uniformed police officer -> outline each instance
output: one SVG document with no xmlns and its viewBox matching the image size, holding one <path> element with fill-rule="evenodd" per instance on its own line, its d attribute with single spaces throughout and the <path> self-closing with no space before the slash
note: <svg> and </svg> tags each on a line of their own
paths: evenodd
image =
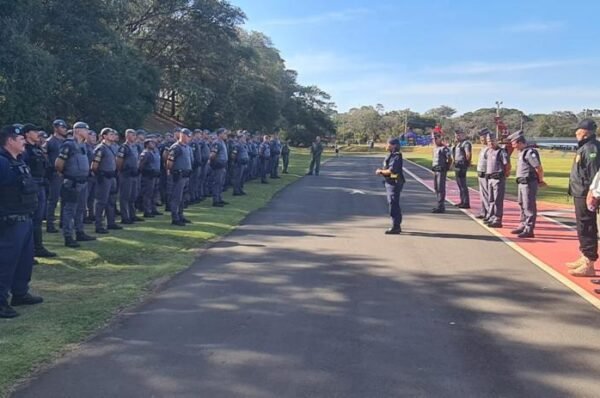
<svg viewBox="0 0 600 398">
<path fill-rule="evenodd" d="M 85 122 L 78 122 L 73 125 L 73 137 L 66 139 L 61 147 L 59 155 L 55 162 L 56 170 L 63 175 L 63 183 L 61 189 L 61 201 L 62 211 L 61 220 L 65 242 L 65 246 L 73 248 L 79 247 L 78 241 L 91 241 L 97 238 L 87 235 L 84 231 L 83 219 L 87 204 L 87 181 L 90 171 L 85 143 L 88 135 L 89 127 Z M 77 239 L 73 239 L 73 229 L 75 229 Z"/>
<path fill-rule="evenodd" d="M 262 184 L 267 184 L 268 182 L 266 176 L 268 172 L 270 161 L 270 143 L 269 136 L 265 135 L 258 149 L 259 165 L 259 170 Z"/>
<path fill-rule="evenodd" d="M 486 153 L 487 162 L 486 163 L 486 174 L 488 193 L 488 201 L 489 205 L 488 212 L 484 221 L 490 228 L 502 228 L 504 198 L 506 187 L 506 179 L 510 174 L 511 167 L 510 158 L 507 151 L 502 147 L 498 145 L 496 134 L 491 131 L 487 136 L 488 151 Z"/>
<path fill-rule="evenodd" d="M 161 162 L 164 167 L 164 194 L 165 211 L 170 213 L 171 209 L 170 202 L 172 195 L 173 188 L 173 184 L 172 175 L 168 171 L 166 167 L 170 149 L 179 139 L 181 130 L 182 128 L 176 127 L 172 134 L 167 134 L 167 139 L 163 148 L 161 152 Z"/>
<path fill-rule="evenodd" d="M 43 244 L 42 223 L 45 215 L 47 202 L 46 199 L 46 176 L 49 165 L 45 154 L 41 147 L 39 132 L 42 129 L 31 124 L 25 124 L 21 130 L 22 134 L 25 138 L 25 150 L 23 154 L 23 160 L 29 168 L 32 178 L 37 185 L 38 193 L 38 206 L 33 215 L 33 233 L 35 257 L 55 257 L 56 253 L 51 252 L 45 248 Z"/>
<path fill-rule="evenodd" d="M 392 221 L 392 227 L 384 232 L 387 234 L 401 234 L 402 213 L 400 205 L 400 196 L 405 180 L 403 173 L 403 160 L 400 151 L 400 143 L 398 139 L 394 138 L 388 141 L 387 149 L 390 154 L 385 159 L 382 168 L 376 170 L 376 174 L 384 177 L 384 184 L 386 189 L 386 193 L 390 214 Z"/>
<path fill-rule="evenodd" d="M 270 178 L 276 179 L 280 178 L 278 174 L 279 172 L 279 161 L 280 159 L 282 146 L 279 137 L 278 133 L 274 133 L 271 139 L 270 146 L 271 159 L 270 170 Z"/>
<path fill-rule="evenodd" d="M 200 144 L 201 158 L 200 173 L 198 186 L 199 192 L 198 194 L 200 202 L 210 195 L 209 194 L 210 190 L 208 186 L 208 174 L 210 169 L 209 165 L 209 161 L 211 150 L 209 138 L 209 131 L 205 129 L 202 133 L 199 144 Z"/>
<path fill-rule="evenodd" d="M 103 234 L 109 233 L 108 230 L 119 230 L 123 228 L 115 223 L 115 209 L 117 193 L 117 186 L 116 175 L 117 171 L 116 160 L 116 152 L 113 146 L 117 139 L 117 133 L 113 128 L 106 127 L 101 130 L 100 136 L 102 140 L 100 144 L 96 146 L 94 153 L 94 158 L 91 167 L 93 172 L 97 179 L 95 197 L 95 223 L 96 233 Z M 106 227 L 104 227 L 104 219 L 106 216 L 107 222 Z"/>
<path fill-rule="evenodd" d="M 184 191 L 187 184 L 192 173 L 192 154 L 187 143 L 191 140 L 192 134 L 189 129 L 185 128 L 179 132 L 179 138 L 177 142 L 170 147 L 166 165 L 167 171 L 171 177 L 173 185 L 170 201 L 171 216 L 173 225 L 182 226 L 191 222 L 183 216 L 184 202 Z"/>
<path fill-rule="evenodd" d="M 312 175 L 314 170 L 315 175 L 319 176 L 320 168 L 320 161 L 323 150 L 323 146 L 320 136 L 316 136 L 315 141 L 311 144 L 310 152 L 311 154 L 311 160 L 309 168 L 307 175 Z"/>
<path fill-rule="evenodd" d="M 221 128 L 216 131 L 216 136 L 211 148 L 210 160 L 210 164 L 213 182 L 211 190 L 212 190 L 213 200 L 212 206 L 217 207 L 222 207 L 228 203 L 224 201 L 222 197 L 223 188 L 225 180 L 225 169 L 228 162 L 228 154 L 226 145 L 224 140 L 227 138 L 227 129 Z"/>
<path fill-rule="evenodd" d="M 160 175 L 160 156 L 155 150 L 155 141 L 150 138 L 146 138 L 144 144 L 145 148 L 140 155 L 139 168 L 141 172 L 141 191 L 144 215 L 145 218 L 153 218 L 158 211 L 156 207 L 155 198 L 155 186 Z"/>
<path fill-rule="evenodd" d="M 282 145 L 281 151 L 281 155 L 283 164 L 283 168 L 282 173 L 284 174 L 288 174 L 289 159 L 290 153 L 289 140 L 285 140 Z"/>
<path fill-rule="evenodd" d="M 251 136 L 249 142 L 249 154 L 250 160 L 248 176 L 248 180 L 256 179 L 258 175 L 258 164 L 259 160 L 258 155 L 258 147 L 259 145 L 256 140 L 257 139 L 255 136 Z"/>
<path fill-rule="evenodd" d="M 437 203 L 431 212 L 436 213 L 444 213 L 445 211 L 446 187 L 447 173 L 452 163 L 452 158 L 450 154 L 450 150 L 447 146 L 443 144 L 442 135 L 438 133 L 433 133 L 432 137 L 434 141 L 432 167 L 434 174 L 434 189 L 436 196 Z"/>
<path fill-rule="evenodd" d="M 471 164 L 472 156 L 472 145 L 470 141 L 466 139 L 465 132 L 460 128 L 455 130 L 456 143 L 452 149 L 452 155 L 456 181 L 459 189 L 460 199 L 459 208 L 470 209 L 470 199 L 469 190 L 467 182 L 467 171 Z"/>
<path fill-rule="evenodd" d="M 536 198 L 537 198 L 538 187 L 545 186 L 543 170 L 540 157 L 538 151 L 533 147 L 527 144 L 523 131 L 517 131 L 509 136 L 508 139 L 514 149 L 518 150 L 518 157 L 516 169 L 516 179 L 518 191 L 518 201 L 520 208 L 520 223 L 517 229 L 510 232 L 516 234 L 520 238 L 533 238 L 537 214 Z"/>
<path fill-rule="evenodd" d="M 573 197 L 577 227 L 577 234 L 579 241 L 580 258 L 572 262 L 566 264 L 571 275 L 582 277 L 595 275 L 594 265 L 598 258 L 598 234 L 596 209 L 589 209 L 586 202 L 590 186 L 600 167 L 600 143 L 596 138 L 597 124 L 591 119 L 584 119 L 578 125 L 575 133 L 578 143 L 578 147 L 569 177 L 569 194 Z"/>
<path fill-rule="evenodd" d="M 137 142 L 137 135 L 135 130 L 128 128 L 125 132 L 125 142 L 120 146 L 117 154 L 116 163 L 117 169 L 119 173 L 119 206 L 121 214 L 121 224 L 132 224 L 137 221 L 142 221 L 144 220 L 136 216 L 135 202 L 137 198 L 137 188 L 139 172 L 138 166 L 139 156 Z"/>
<path fill-rule="evenodd" d="M 488 149 L 486 139 L 491 130 L 484 128 L 478 131 L 479 140 L 482 147 L 479 154 L 476 170 L 478 178 L 480 205 L 480 210 L 476 218 L 481 219 L 485 219 L 489 208 L 488 197 L 487 179 L 485 177 L 487 165 L 487 153 Z"/>
<path fill-rule="evenodd" d="M 94 150 L 97 144 L 97 136 L 96 131 L 90 130 L 88 134 L 88 138 L 86 141 L 86 150 L 90 167 L 90 173 L 88 178 L 87 195 L 87 213 L 84 219 L 84 224 L 93 224 L 95 220 L 95 211 L 94 207 L 95 197 L 96 177 L 91 170 L 91 164 L 93 160 L 94 154 Z"/>
<path fill-rule="evenodd" d="M 238 138 L 238 142 L 234 150 L 233 155 L 234 162 L 233 185 L 233 195 L 236 196 L 247 195 L 243 190 L 244 182 L 244 177 L 249 161 L 249 157 L 248 148 L 246 142 L 246 138 L 244 134 L 240 134 Z"/>
<path fill-rule="evenodd" d="M 0 131 L 0 198 L 0 263 L 0 318 L 13 318 L 19 315 L 11 306 L 39 304 L 43 302 L 43 298 L 29 294 L 29 284 L 31 277 L 33 265 L 33 229 L 31 215 L 37 210 L 38 184 L 34 182 L 29 169 L 20 156 L 25 151 L 25 141 L 19 128 L 14 126 L 5 126 Z M 9 305 L 9 292 L 13 296 Z"/>
<path fill-rule="evenodd" d="M 68 128 L 66 122 L 61 119 L 56 119 L 53 123 L 53 135 L 47 139 L 44 147 L 49 163 L 49 167 L 47 176 L 49 185 L 48 194 L 48 202 L 46 212 L 46 231 L 49 233 L 58 233 L 55 223 L 56 218 L 55 211 L 60 198 L 61 188 L 63 180 L 62 176 L 57 172 L 54 166 L 55 162 L 59 155 L 61 145 L 67 137 L 67 132 Z"/>
<path fill-rule="evenodd" d="M 192 173 L 190 177 L 189 183 L 190 199 L 191 203 L 197 203 L 200 201 L 199 188 L 200 180 L 200 176 L 202 169 L 202 152 L 201 148 L 202 130 L 198 129 L 194 129 L 193 136 L 189 144 L 192 154 Z"/>
</svg>

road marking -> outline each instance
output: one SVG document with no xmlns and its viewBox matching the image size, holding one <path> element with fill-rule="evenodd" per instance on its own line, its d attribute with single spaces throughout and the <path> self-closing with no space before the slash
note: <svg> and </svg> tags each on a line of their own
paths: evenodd
<svg viewBox="0 0 600 398">
<path fill-rule="evenodd" d="M 356 189 L 352 189 L 350 193 L 350 194 L 355 195 L 353 194 L 358 194 L 365 195 L 366 193 L 364 191 Z"/>
<path fill-rule="evenodd" d="M 578 285 L 561 274 L 552 267 L 537 258 L 504 236 L 494 229 L 490 228 L 465 209 L 458 209 L 477 223 L 489 232 L 498 238 L 515 251 L 530 261 L 539 268 L 573 291 L 600 311 L 600 299 L 590 293 Z M 435 190 L 418 176 L 406 168 L 403 168 L 405 172 L 432 192 Z M 445 200 L 453 205 L 457 203 L 449 199 Z M 563 224 L 551 219 L 547 219 L 563 226 L 567 227 Z M 414 162 L 408 161 L 409 163 L 414 164 Z M 423 168 L 428 170 L 420 165 L 416 165 Z M 572 231 L 574 228 L 568 227 Z"/>
</svg>

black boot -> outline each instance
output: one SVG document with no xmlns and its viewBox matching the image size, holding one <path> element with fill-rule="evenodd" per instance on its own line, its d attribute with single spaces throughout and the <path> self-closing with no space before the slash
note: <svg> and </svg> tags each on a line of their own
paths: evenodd
<svg viewBox="0 0 600 398">
<path fill-rule="evenodd" d="M 36 247 L 35 250 L 34 256 L 36 257 L 49 258 L 55 257 L 58 255 L 57 254 L 48 250 L 43 246 L 39 247 Z"/>
<path fill-rule="evenodd" d="M 65 245 L 66 247 L 75 248 L 79 248 L 80 246 L 81 245 L 70 236 L 66 237 L 65 238 Z"/>
<path fill-rule="evenodd" d="M 93 236 L 88 235 L 84 232 L 82 231 L 80 232 L 76 232 L 76 241 L 80 241 L 78 242 L 85 241 L 95 241 L 97 238 Z"/>
</svg>

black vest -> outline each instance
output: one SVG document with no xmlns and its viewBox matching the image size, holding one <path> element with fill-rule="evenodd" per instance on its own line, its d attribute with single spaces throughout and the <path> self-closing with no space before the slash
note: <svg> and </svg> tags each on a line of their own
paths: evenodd
<svg viewBox="0 0 600 398">
<path fill-rule="evenodd" d="M 37 198 L 38 192 L 38 186 L 33 179 L 29 169 L 25 163 L 20 159 L 15 159 L 3 149 L 0 149 L 0 155 L 8 160 L 11 171 L 16 177 L 13 184 L 0 186 L 0 198 L 3 198 L 0 202 L 0 216 L 25 215 L 33 213 L 37 208 L 38 202 Z"/>
</svg>

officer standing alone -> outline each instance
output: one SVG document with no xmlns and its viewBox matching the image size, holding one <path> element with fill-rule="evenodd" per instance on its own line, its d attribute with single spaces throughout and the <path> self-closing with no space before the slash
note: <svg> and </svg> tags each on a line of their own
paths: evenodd
<svg viewBox="0 0 600 398">
<path fill-rule="evenodd" d="M 394 138 L 388 141 L 387 149 L 390 154 L 386 158 L 382 168 L 376 170 L 376 174 L 384 177 L 384 182 L 389 209 L 392 222 L 392 227 L 384 232 L 386 234 L 401 234 L 402 214 L 400 204 L 400 196 L 405 180 L 403 173 L 403 160 L 400 151 L 400 143 L 398 139 Z"/>
<path fill-rule="evenodd" d="M 290 153 L 289 140 L 286 140 L 282 142 L 281 155 L 283 164 L 283 168 L 282 173 L 284 174 L 288 174 L 289 161 Z"/>
<path fill-rule="evenodd" d="M 452 149 L 452 154 L 455 173 L 455 178 L 459 189 L 460 199 L 459 208 L 470 209 L 470 199 L 469 190 L 467 182 L 467 171 L 471 164 L 472 156 L 472 146 L 471 142 L 467 140 L 464 131 L 461 129 L 455 129 L 455 137 L 457 141 L 456 145 Z"/>
<path fill-rule="evenodd" d="M 191 139 L 192 134 L 189 129 L 185 128 L 180 131 L 178 141 L 170 148 L 166 166 L 168 174 L 171 176 L 173 185 L 170 203 L 171 216 L 173 225 L 182 226 L 191 222 L 183 216 L 184 202 L 184 191 L 192 173 L 192 153 L 187 145 Z"/>
<path fill-rule="evenodd" d="M 320 136 L 317 136 L 312 144 L 310 149 L 311 157 L 311 161 L 309 166 L 309 170 L 307 175 L 312 175 L 314 170 L 315 175 L 319 176 L 320 168 L 320 161 L 323 150 L 323 145 L 321 142 Z"/>
<path fill-rule="evenodd" d="M 437 205 L 433 208 L 432 213 L 444 213 L 445 211 L 446 187 L 447 173 L 452 163 L 452 160 L 449 148 L 443 144 L 442 137 L 440 133 L 433 133 L 434 146 L 433 153 L 432 169 L 434 173 L 434 190 L 436 194 Z"/>
<path fill-rule="evenodd" d="M 21 156 L 25 149 L 25 141 L 19 128 L 14 126 L 5 126 L 0 131 L 0 195 L 1 199 L 0 204 L 0 318 L 13 318 L 19 315 L 11 306 L 40 304 L 43 298 L 29 294 L 29 283 L 31 279 L 33 264 L 33 229 L 31 216 L 37 209 L 38 188 Z M 9 292 L 12 297 L 9 305 Z"/>
<path fill-rule="evenodd" d="M 539 154 L 537 150 L 527 144 L 523 131 L 517 131 L 508 137 L 513 148 L 518 150 L 518 157 L 516 169 L 516 178 L 518 193 L 518 201 L 520 209 L 520 224 L 517 229 L 510 232 L 516 234 L 520 238 L 533 238 L 537 215 L 537 196 L 538 188 L 546 185 L 544 181 L 544 174 Z"/>
</svg>

